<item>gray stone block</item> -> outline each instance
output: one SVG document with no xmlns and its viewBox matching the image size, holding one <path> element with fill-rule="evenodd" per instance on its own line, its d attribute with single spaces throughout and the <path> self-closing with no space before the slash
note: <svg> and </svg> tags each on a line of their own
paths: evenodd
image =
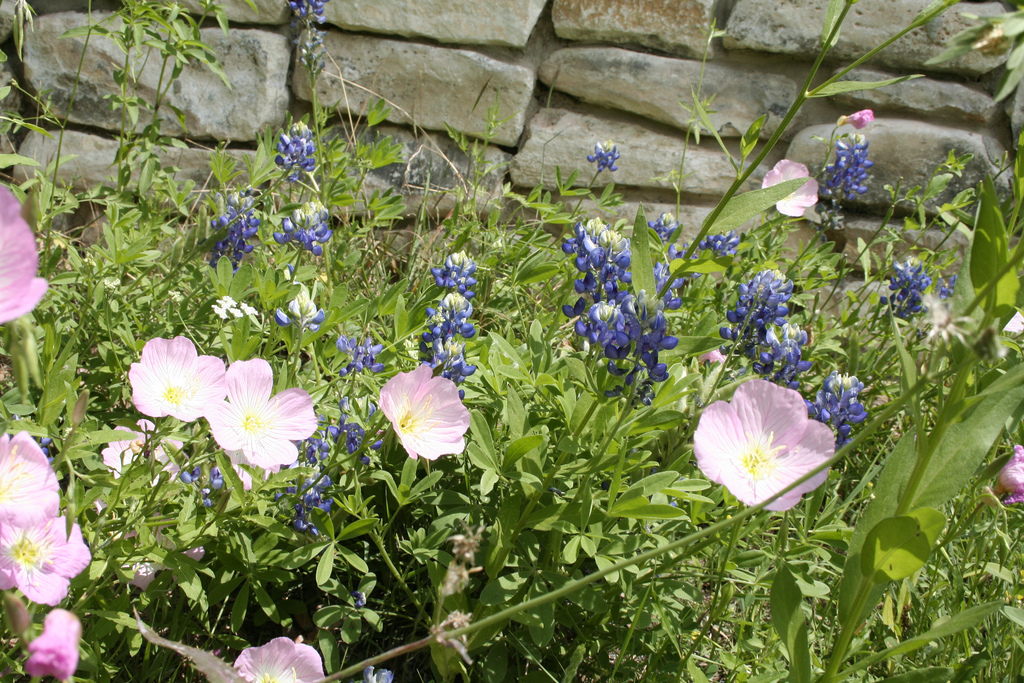
<svg viewBox="0 0 1024 683">
<path fill-rule="evenodd" d="M 169 135 L 222 140 L 254 140 L 263 127 L 283 125 L 288 103 L 287 78 L 291 48 L 285 36 L 258 30 L 233 30 L 226 37 L 219 28 L 201 29 L 202 40 L 214 51 L 231 84 L 230 88 L 204 65 L 193 63 L 186 67 L 167 93 L 167 105 L 158 112 L 162 132 Z M 80 61 L 82 72 L 70 117 L 70 122 L 119 131 L 122 121 L 121 111 L 112 111 L 109 96 L 118 94 L 113 72 L 124 67 L 125 55 L 109 40 L 95 35 L 90 38 L 85 59 L 81 61 L 85 37 L 60 38 L 66 30 L 87 24 L 88 16 L 76 13 L 62 13 L 37 17 L 34 29 L 26 38 L 24 68 L 26 80 L 37 93 L 48 93 L 56 113 L 66 116 Z M 161 61 L 155 50 L 147 60 L 143 54 L 133 54 L 132 59 L 139 81 L 135 94 L 145 102 L 153 102 L 161 74 Z M 138 129 L 151 121 L 153 112 L 140 108 Z M 169 107 L 178 108 L 184 114 L 184 130 Z M 93 13 L 94 22 L 106 20 L 110 15 Z M 117 27 L 119 22 L 113 21 L 107 26 Z"/>
<path fill-rule="evenodd" d="M 255 12 L 245 0 L 215 0 L 214 4 L 219 5 L 230 22 L 278 25 L 288 23 L 292 14 L 291 10 L 286 0 L 253 0 L 256 7 Z M 203 0 L 179 0 L 181 5 L 192 14 L 201 16 L 204 12 Z M 214 12 L 210 11 L 206 16 L 215 17 Z"/>
<path fill-rule="evenodd" d="M 504 121 L 495 132 L 493 142 L 503 145 L 514 145 L 520 136 L 534 88 L 533 70 L 491 58 L 476 52 L 347 34 L 332 30 L 327 32 L 324 43 L 328 56 L 325 69 L 317 81 L 317 96 L 320 104 L 358 115 L 364 113 L 370 98 L 385 99 L 393 109 L 387 119 L 395 123 L 412 124 L 429 130 L 444 131 L 446 124 L 466 134 L 482 138 L 487 128 L 487 111 L 498 98 L 498 121 Z M 312 95 L 308 77 L 303 69 L 297 69 L 293 83 L 296 96 L 309 102 Z"/>
<path fill-rule="evenodd" d="M 594 175 L 596 166 L 588 162 L 586 156 L 593 153 L 595 143 L 609 140 L 615 143 L 621 155 L 616 172 L 602 171 L 593 182 L 598 188 L 609 183 L 634 187 L 672 189 L 672 184 L 666 176 L 680 169 L 684 148 L 684 138 L 656 132 L 632 123 L 615 121 L 558 109 L 539 111 L 529 122 L 525 140 L 511 164 L 511 174 L 514 185 L 531 187 L 541 184 L 547 188 L 555 189 L 555 167 L 560 168 L 564 179 L 574 170 L 580 172 L 574 186 L 586 186 Z M 721 195 L 729 188 L 735 178 L 733 167 L 716 146 L 690 144 L 686 151 L 684 176 L 678 181 L 683 194 Z"/>
<path fill-rule="evenodd" d="M 640 45 L 690 57 L 701 57 L 706 43 L 706 32 L 714 15 L 715 0 L 646 0 L 640 3 L 633 0 L 554 0 L 552 15 L 556 32 L 559 37 L 575 41 L 604 42 Z"/>
<path fill-rule="evenodd" d="M 584 101 L 637 114 L 685 130 L 692 116 L 682 105 L 692 106 L 691 93 L 701 81 L 702 64 L 698 61 L 662 57 L 615 48 L 579 47 L 560 50 L 552 54 L 540 69 L 540 78 L 544 83 Z M 761 114 L 768 114 L 760 136 L 765 139 L 774 131 L 798 93 L 799 85 L 788 77 L 767 73 L 759 73 L 740 67 L 710 63 L 703 66 L 702 96 L 713 96 L 711 122 L 723 137 L 740 137 Z"/>
<path fill-rule="evenodd" d="M 738 0 L 726 27 L 725 47 L 797 55 L 810 59 L 818 52 L 828 0 L 787 0 L 783 2 L 765 2 L 761 0 Z M 920 69 L 978 75 L 991 71 L 1005 61 L 1006 54 L 987 55 L 976 51 L 942 64 L 925 67 L 924 63 L 944 50 L 949 39 L 960 31 L 973 25 L 973 21 L 963 18 L 961 11 L 985 16 L 1001 15 L 1005 10 L 998 1 L 958 5 L 927 25 L 911 32 L 879 54 L 872 63 L 907 70 Z M 910 24 L 919 13 L 931 4 L 931 0 L 886 0 L 857 2 L 852 8 L 841 30 L 838 42 L 829 54 L 831 58 L 847 60 L 855 59 L 887 39 L 901 28 Z"/>
<path fill-rule="evenodd" d="M 999 113 L 999 109 L 989 94 L 959 83 L 925 78 L 918 78 L 877 89 L 845 93 L 832 97 L 834 103 L 850 112 L 867 108 L 882 110 L 888 112 L 933 117 L 944 121 L 987 124 L 993 122 Z M 893 79 L 893 74 L 865 69 L 854 69 L 842 79 L 867 82 Z"/>
<path fill-rule="evenodd" d="M 485 3 L 474 0 L 336 0 L 325 4 L 325 14 L 329 22 L 347 30 L 381 33 L 411 37 L 423 37 L 446 43 L 495 45 L 524 48 L 546 0 L 491 0 Z"/>
<path fill-rule="evenodd" d="M 868 192 L 845 204 L 856 208 L 882 211 L 891 204 L 890 196 L 883 186 L 900 184 L 904 192 L 915 185 L 925 186 L 939 164 L 945 162 L 949 153 L 955 150 L 958 155 L 969 153 L 975 155 L 959 179 L 954 177 L 948 188 L 926 206 L 931 210 L 950 200 L 959 192 L 976 185 L 988 174 L 998 173 L 998 163 L 1006 151 L 1002 144 L 990 137 L 977 133 L 910 120 L 890 119 L 877 119 L 861 131 L 869 141 L 869 159 L 875 163 L 869 172 Z M 808 127 L 798 133 L 790 145 L 786 155 L 789 159 L 806 164 L 813 174 L 820 167 L 827 154 L 826 143 L 813 137 L 829 138 L 834 125 L 825 124 Z M 1008 190 L 1008 177 L 1004 173 L 997 181 L 997 188 Z M 834 159 L 834 151 L 828 158 Z"/>
</svg>

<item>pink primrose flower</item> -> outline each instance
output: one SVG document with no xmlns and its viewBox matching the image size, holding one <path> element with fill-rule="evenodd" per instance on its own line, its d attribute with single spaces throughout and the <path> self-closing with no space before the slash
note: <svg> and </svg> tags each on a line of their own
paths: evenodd
<svg viewBox="0 0 1024 683">
<path fill-rule="evenodd" d="M 431 367 L 422 363 L 417 369 L 411 372 L 397 374 L 386 383 L 380 393 L 380 407 L 391 422 L 399 439 L 411 458 L 423 457 L 429 460 L 434 460 L 445 454 L 461 453 L 465 447 L 464 435 L 470 424 L 469 412 L 462 403 L 455 383 L 444 377 L 433 377 Z"/>
<path fill-rule="evenodd" d="M 227 401 L 218 401 L 207 406 L 206 415 L 216 442 L 227 451 L 240 451 L 249 464 L 266 469 L 290 465 L 298 459 L 298 450 L 293 442 L 306 439 L 316 431 L 318 425 L 311 398 L 306 391 L 296 388 L 284 390 L 272 398 L 273 382 L 272 369 L 267 361 L 260 359 L 236 361 L 227 370 Z"/>
<path fill-rule="evenodd" d="M 58 517 L 38 524 L 26 526 L 0 525 L 0 589 L 8 589 L 17 586 L 27 597 L 35 602 L 55 606 L 67 595 L 71 578 L 75 577 L 87 567 L 91 559 L 90 553 L 83 540 L 81 530 L 77 523 L 73 524 L 70 537 L 66 535 L 66 518 Z"/>
<path fill-rule="evenodd" d="M 698 358 L 701 363 L 707 362 L 714 363 L 722 363 L 726 360 L 726 356 L 718 348 L 703 354 Z"/>
<path fill-rule="evenodd" d="M 998 477 L 998 484 L 996 490 L 997 495 L 1005 495 L 1004 504 L 1012 504 L 1024 502 L 1024 446 L 1015 445 L 1014 454 L 1004 467 Z"/>
<path fill-rule="evenodd" d="M 1014 315 L 1007 323 L 1003 330 L 1004 332 L 1017 333 L 1024 332 L 1024 316 L 1018 310 Z"/>
<path fill-rule="evenodd" d="M 251 683 L 312 683 L 321 679 L 325 676 L 322 660 L 318 652 L 311 646 L 297 643 L 286 637 L 278 637 L 261 646 L 245 648 L 235 662 L 234 667 L 242 678 Z"/>
<path fill-rule="evenodd" d="M 807 182 L 785 198 L 776 203 L 776 209 L 783 215 L 794 217 L 802 217 L 806 209 L 816 204 L 818 200 L 818 182 L 810 177 Z M 776 164 L 773 169 L 766 174 L 762 182 L 762 189 L 769 188 L 788 180 L 809 177 L 809 172 L 805 165 L 784 158 Z"/>
<path fill-rule="evenodd" d="M 45 521 L 56 516 L 59 510 L 59 489 L 57 480 L 52 468 L 35 440 L 26 432 L 21 432 L 12 437 L 5 434 L 0 437 L 0 524 L 29 525 Z"/>
<path fill-rule="evenodd" d="M 53 676 L 58 679 L 64 680 L 71 678 L 77 668 L 79 659 L 79 643 L 82 631 L 81 623 L 76 615 L 63 609 L 53 609 L 44 619 L 43 632 L 28 644 L 28 649 L 30 654 L 25 664 L 25 672 L 34 677 Z"/>
<path fill-rule="evenodd" d="M 115 478 L 119 478 L 125 468 L 133 462 L 138 455 L 147 453 L 147 440 L 151 439 L 150 435 L 155 431 L 155 425 L 148 420 L 142 419 L 137 422 L 143 432 L 136 432 L 125 427 L 117 426 L 115 430 L 124 431 L 132 435 L 134 439 L 112 442 L 101 452 L 104 464 L 111 470 Z M 151 442 L 148 446 L 156 461 L 164 464 L 164 470 L 171 473 L 172 478 L 177 476 L 180 468 L 168 458 L 162 447 L 158 445 L 154 448 Z M 182 442 L 168 439 L 169 443 L 179 450 L 182 448 Z"/>
<path fill-rule="evenodd" d="M 848 123 L 856 129 L 862 129 L 868 124 L 874 121 L 875 117 L 872 109 L 864 109 L 849 115 L 840 117 L 838 125 L 843 125 Z"/>
<path fill-rule="evenodd" d="M 184 337 L 176 337 L 171 340 L 156 338 L 147 342 L 143 349 L 140 363 L 132 363 L 129 373 L 133 402 L 139 411 L 151 417 L 161 417 L 169 415 L 185 422 L 191 422 L 203 416 L 205 406 L 209 403 L 222 400 L 226 394 L 224 361 L 211 356 L 199 356 L 192 342 Z"/>
<path fill-rule="evenodd" d="M 14 320 L 35 308 L 47 290 L 48 284 L 45 279 L 38 277 L 38 254 L 34 234 L 21 214 L 21 204 L 7 188 L 0 186 L 0 282 L 0 324 Z"/>
<path fill-rule="evenodd" d="M 145 591 L 155 578 L 156 574 L 165 567 L 157 563 L 151 562 L 140 562 L 132 565 L 132 569 L 134 574 L 132 579 L 129 580 L 129 584 L 138 587 L 142 590 Z"/>
<path fill-rule="evenodd" d="M 747 505 L 756 505 L 768 499 L 830 458 L 834 453 L 834 435 L 825 424 L 809 419 L 805 402 L 798 392 L 760 379 L 746 382 L 737 389 L 731 402 L 719 401 L 707 407 L 701 417 L 694 437 L 695 453 L 699 468 L 711 481 L 724 485 L 734 496 Z M 794 506 L 804 493 L 814 490 L 823 483 L 827 475 L 826 469 L 765 507 L 771 510 L 787 510 Z"/>
</svg>

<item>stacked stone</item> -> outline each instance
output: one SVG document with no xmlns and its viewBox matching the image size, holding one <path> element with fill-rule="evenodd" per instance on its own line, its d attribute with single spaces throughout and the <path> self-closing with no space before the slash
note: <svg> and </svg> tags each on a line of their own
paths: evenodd
<svg viewBox="0 0 1024 683">
<path fill-rule="evenodd" d="M 651 217 L 668 210 L 680 216 L 682 240 L 688 240 L 736 175 L 707 129 L 687 144 L 692 89 L 711 99 L 707 122 L 736 154 L 740 136 L 762 115 L 761 141 L 774 133 L 800 88 L 817 49 L 828 0 L 643 0 L 334 0 L 326 4 L 325 69 L 317 80 L 316 101 L 337 111 L 344 122 L 366 113 L 370 98 L 387 100 L 391 113 L 370 136 L 388 136 L 401 145 L 402 162 L 371 172 L 370 190 L 393 189 L 403 195 L 409 216 L 425 206 L 432 215 L 445 215 L 454 205 L 453 193 L 473 176 L 469 160 L 446 135 L 446 125 L 473 138 L 488 138 L 485 200 L 496 199 L 506 178 L 519 190 L 539 185 L 556 190 L 554 169 L 578 170 L 577 185 L 587 185 L 595 174 L 586 157 L 596 142 L 613 141 L 621 154 L 616 172 L 597 174 L 596 187 L 614 181 L 627 200 L 624 208 L 604 219 L 629 218 L 641 201 Z M 745 190 L 754 189 L 769 167 L 783 155 L 817 169 L 825 165 L 829 150 L 813 136 L 828 137 L 838 115 L 871 107 L 879 118 L 862 132 L 869 138 L 873 166 L 867 192 L 847 203 L 849 226 L 869 224 L 890 202 L 884 185 L 921 186 L 953 149 L 974 159 L 928 207 L 932 209 L 999 168 L 1024 118 L 1024 95 L 1007 112 L 990 97 L 1006 55 L 976 52 L 940 65 L 927 65 L 953 35 L 971 24 L 960 12 L 989 16 L 1006 11 L 1000 2 L 959 5 L 925 27 L 912 32 L 845 78 L 870 81 L 923 72 L 924 78 L 810 102 Z M 202 64 L 187 66 L 158 115 L 162 133 L 192 141 L 232 141 L 239 157 L 250 152 L 263 129 L 282 130 L 288 111 L 301 112 L 315 98 L 304 69 L 295 67 L 296 47 L 290 43 L 290 13 L 284 0 L 257 0 L 255 13 L 244 0 L 221 0 L 224 17 L 245 28 L 202 28 L 233 87 L 228 88 Z M 124 58 L 107 40 L 92 36 L 69 123 L 86 129 L 65 136 L 63 153 L 78 155 L 64 177 L 80 176 L 79 187 L 104 180 L 117 148 L 111 136 L 123 123 L 104 97 L 115 93 L 112 74 Z M 75 0 L 38 1 L 34 31 L 27 33 L 22 84 L 33 92 L 48 92 L 57 115 L 66 114 L 85 38 L 58 38 L 68 29 L 88 23 L 83 11 L 44 13 L 50 5 L 78 10 Z M 853 4 L 823 75 L 855 58 L 912 20 L 931 0 L 888 0 Z M 197 147 L 167 151 L 167 162 L 201 185 L 209 153 Z M 21 143 L 19 152 L 47 164 L 57 150 L 54 142 L 31 132 Z M 159 78 L 159 60 L 152 59 L 139 71 L 141 98 L 151 99 Z M 13 17 L 0 5 L 0 36 L 8 40 Z M 713 20 L 725 35 L 708 42 L 707 31 Z M 0 85 L 14 76 L 9 63 L 0 66 Z M 200 16 L 200 0 L 186 0 L 182 6 Z M 498 126 L 488 133 L 488 111 L 493 108 Z M 142 110 L 139 126 L 150 123 L 153 113 Z M 682 206 L 677 208 L 674 184 L 680 188 Z M 183 128 L 172 108 L 184 113 Z"/>
</svg>

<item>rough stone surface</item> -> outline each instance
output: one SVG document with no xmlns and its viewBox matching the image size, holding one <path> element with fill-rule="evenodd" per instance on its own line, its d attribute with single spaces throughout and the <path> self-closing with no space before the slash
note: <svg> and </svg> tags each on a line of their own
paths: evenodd
<svg viewBox="0 0 1024 683">
<path fill-rule="evenodd" d="M 19 109 L 22 101 L 21 94 L 17 87 L 13 86 L 15 75 L 9 62 L 0 63 L 0 87 L 12 86 L 11 90 L 6 97 L 0 100 L 0 109 L 7 111 Z"/>
<path fill-rule="evenodd" d="M 689 103 L 691 92 L 700 84 L 702 64 L 698 61 L 662 57 L 614 48 L 581 47 L 558 50 L 540 68 L 540 79 L 546 84 L 584 101 L 637 114 L 653 120 L 685 129 L 692 116 L 679 102 Z M 799 85 L 788 77 L 765 73 L 757 73 L 738 67 L 709 63 L 704 66 L 702 93 L 705 97 L 714 96 L 710 120 L 721 136 L 740 137 L 760 115 L 768 114 L 761 132 L 763 138 L 769 137 L 798 93 Z"/>
<path fill-rule="evenodd" d="M 1006 105 L 1011 119 L 1012 141 L 1016 149 L 1024 120 L 1024 87 L 1018 87 L 1015 93 L 1013 100 Z"/>
<path fill-rule="evenodd" d="M 557 36 L 578 41 L 636 44 L 691 57 L 701 57 L 706 43 L 705 33 L 714 14 L 715 0 L 647 0 L 640 2 L 633 0 L 553 0 L 552 16 Z"/>
<path fill-rule="evenodd" d="M 231 22 L 278 25 L 288 23 L 292 14 L 286 0 L 253 0 L 257 10 L 254 11 L 245 0 L 215 0 L 215 4 L 219 5 L 224 11 L 226 18 Z M 197 15 L 202 15 L 204 12 L 202 0 L 180 0 L 180 4 L 191 13 Z M 215 16 L 211 11 L 209 17 Z"/>
<path fill-rule="evenodd" d="M 69 130 L 64 133 L 61 157 L 72 155 L 76 157 L 65 162 L 58 171 L 58 178 L 80 192 L 101 185 L 110 185 L 117 171 L 114 166 L 118 145 L 118 141 L 94 135 Z M 164 167 L 173 166 L 180 169 L 174 176 L 177 181 L 194 180 L 198 189 L 207 185 L 211 178 L 210 163 L 211 151 L 193 148 L 186 149 L 168 148 L 159 153 L 159 157 Z M 30 132 L 22 143 L 18 153 L 24 156 L 34 159 L 44 167 L 55 159 L 57 144 L 56 136 L 49 138 L 35 132 Z M 35 176 L 36 169 L 16 165 L 13 176 L 20 182 Z M 239 150 L 231 150 L 227 153 L 237 159 L 241 168 L 244 168 L 244 156 L 254 156 L 254 152 Z"/>
<path fill-rule="evenodd" d="M 890 198 L 883 185 L 902 183 L 903 192 L 916 185 L 925 186 L 937 166 L 945 161 L 950 151 L 955 150 L 958 155 L 970 153 L 975 157 L 966 167 L 962 177 L 954 178 L 947 189 L 926 206 L 933 209 L 950 200 L 961 190 L 977 185 L 988 173 L 994 175 L 999 171 L 996 164 L 1006 151 L 1002 144 L 990 137 L 977 133 L 910 120 L 890 119 L 877 119 L 861 131 L 869 141 L 869 159 L 874 161 L 867 184 L 868 192 L 845 204 L 879 211 L 889 206 Z M 813 136 L 829 139 L 833 127 L 832 123 L 808 127 L 798 133 L 790 145 L 786 157 L 806 164 L 810 168 L 819 168 L 826 153 L 825 143 Z M 1005 190 L 1009 184 L 1004 173 L 997 181 L 997 187 Z"/>
<path fill-rule="evenodd" d="M 15 21 L 14 8 L 14 3 L 10 1 L 0 3 L 0 43 L 4 43 L 11 37 Z"/>
<path fill-rule="evenodd" d="M 491 0 L 485 3 L 474 0 L 345 0 L 329 2 L 324 6 L 327 21 L 347 30 L 376 32 L 412 37 L 425 37 L 444 43 L 479 44 L 505 46 L 520 48 L 524 47 L 545 4 L 545 0 Z"/>
<path fill-rule="evenodd" d="M 470 159 L 446 136 L 425 134 L 415 135 L 406 128 L 384 124 L 373 129 L 373 140 L 389 136 L 393 143 L 402 145 L 403 162 L 372 170 L 367 175 L 364 188 L 369 193 L 390 188 L 404 197 L 407 216 L 416 215 L 424 204 L 428 214 L 435 217 L 444 217 L 455 208 L 458 190 L 471 197 L 474 172 Z M 488 171 L 483 177 L 477 195 L 478 208 L 482 209 L 501 194 L 502 182 L 511 156 L 495 147 L 488 147 L 483 154 L 483 170 Z"/>
<path fill-rule="evenodd" d="M 496 130 L 493 140 L 497 144 L 514 145 L 520 136 L 534 87 L 534 74 L 530 69 L 502 62 L 472 51 L 451 49 L 399 41 L 387 40 L 328 31 L 324 43 L 329 56 L 325 70 L 317 80 L 317 96 L 321 105 L 334 106 L 341 112 L 363 113 L 370 98 L 385 98 L 392 108 L 387 120 L 397 123 L 409 123 L 431 130 L 445 131 L 445 123 L 460 131 L 475 136 L 483 136 L 487 126 L 487 112 L 497 96 L 499 103 L 498 120 L 509 119 Z M 310 84 L 304 70 L 296 70 L 294 82 L 295 93 L 308 102 L 311 98 Z"/>
<path fill-rule="evenodd" d="M 850 112 L 866 108 L 887 112 L 936 118 L 944 121 L 987 124 L 993 122 L 999 113 L 999 109 L 989 94 L 958 83 L 927 78 L 918 78 L 877 89 L 840 94 L 832 98 L 834 103 Z M 842 79 L 865 82 L 893 79 L 893 74 L 865 69 L 856 69 Z"/>
<path fill-rule="evenodd" d="M 762 0 L 738 0 L 728 21 L 724 43 L 726 48 L 755 50 L 812 57 L 817 53 L 828 0 L 791 0 L 767 3 Z M 925 62 L 943 51 L 949 38 L 974 23 L 960 16 L 962 11 L 991 17 L 1005 11 L 1000 2 L 984 2 L 954 7 L 927 25 L 910 33 L 879 54 L 872 63 L 905 69 L 922 69 L 978 75 L 994 69 L 1005 61 L 1006 55 L 986 55 L 976 51 L 951 61 L 925 67 Z M 898 28 L 909 24 L 923 10 L 931 4 L 931 0 L 887 0 L 874 2 L 859 2 L 853 6 L 841 30 L 838 42 L 829 57 L 845 60 L 854 59 L 891 36 Z"/>
<path fill-rule="evenodd" d="M 684 147 L 683 138 L 655 132 L 631 123 L 609 120 L 558 109 L 541 110 L 530 121 L 525 140 L 511 164 L 511 174 L 514 185 L 531 187 L 541 184 L 548 188 L 555 188 L 555 168 L 560 167 L 564 179 L 574 170 L 580 171 L 575 186 L 586 186 L 594 175 L 595 165 L 587 162 L 586 155 L 593 154 L 595 142 L 609 140 L 615 143 L 621 155 L 616 172 L 602 171 L 594 181 L 594 186 L 604 186 L 611 182 L 626 186 L 671 189 L 672 185 L 666 177 L 679 169 Z M 689 145 L 680 186 L 682 193 L 720 195 L 726 191 L 735 178 L 733 168 L 717 147 Z"/>
<path fill-rule="evenodd" d="M 161 131 L 178 137 L 186 134 L 170 107 L 178 108 L 184 115 L 188 136 L 197 139 L 254 140 L 264 126 L 282 126 L 288 105 L 287 79 L 291 46 L 285 36 L 258 30 L 232 30 L 226 37 L 218 27 L 201 30 L 202 40 L 213 49 L 232 86 L 230 90 L 209 68 L 196 64 L 186 67 L 167 95 L 168 106 L 160 110 Z M 61 13 L 37 17 L 34 31 L 26 37 L 24 67 L 26 79 L 36 92 L 48 92 L 55 110 L 60 116 L 66 113 L 85 41 L 84 37 L 65 39 L 59 37 L 68 29 L 87 24 L 86 14 Z M 89 41 L 89 48 L 70 118 L 72 122 L 113 130 L 121 129 L 121 113 L 110 110 L 110 103 L 104 96 L 117 94 L 113 72 L 123 67 L 124 57 L 111 41 L 93 36 Z M 152 102 L 160 79 L 160 61 L 154 57 L 138 64 L 139 84 L 137 94 L 143 101 Z M 140 110 L 139 127 L 151 121 L 151 112 Z M 94 22 L 106 17 L 93 13 Z"/>
</svg>

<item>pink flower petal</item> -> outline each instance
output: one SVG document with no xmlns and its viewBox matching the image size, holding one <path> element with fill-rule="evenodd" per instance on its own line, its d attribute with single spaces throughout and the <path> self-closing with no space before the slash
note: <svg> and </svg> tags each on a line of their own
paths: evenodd
<svg viewBox="0 0 1024 683">
<path fill-rule="evenodd" d="M 152 417 L 172 416 L 188 423 L 202 417 L 206 403 L 222 400 L 227 391 L 223 361 L 209 356 L 199 357 L 191 341 L 181 336 L 170 340 L 157 338 L 146 343 L 139 363 L 133 363 L 129 372 L 129 378 L 133 391 L 133 402 L 139 411 Z"/>
<path fill-rule="evenodd" d="M 325 676 L 321 657 L 315 649 L 305 644 L 298 644 L 285 637 L 280 637 L 272 640 L 263 646 L 246 648 L 235 661 L 234 665 L 241 677 L 250 682 L 264 680 L 299 683 L 314 683 Z"/>
<path fill-rule="evenodd" d="M 57 479 L 51 467 L 36 441 L 26 432 L 21 432 L 13 437 L 6 435 L 0 436 L 0 524 L 31 525 L 50 519 L 57 515 L 59 506 L 59 491 Z"/>
<path fill-rule="evenodd" d="M 469 429 L 469 412 L 462 403 L 455 383 L 444 377 L 433 377 L 430 365 L 422 364 L 411 372 L 398 374 L 387 382 L 381 390 L 379 405 L 391 422 L 400 441 L 411 458 L 423 457 L 432 460 L 446 454 L 461 453 L 465 447 L 464 433 Z"/>
<path fill-rule="evenodd" d="M 707 407 L 701 417 L 694 438 L 694 449 L 699 467 L 710 480 L 725 485 L 733 495 L 746 504 L 753 505 L 762 503 L 821 465 L 834 454 L 834 437 L 829 427 L 808 418 L 806 405 L 799 393 L 758 378 L 743 384 L 737 389 L 731 402 L 719 401 Z M 803 494 L 821 486 L 827 475 L 826 469 L 768 505 L 766 509 L 785 510 L 794 506 Z"/>
<path fill-rule="evenodd" d="M 785 198 L 776 203 L 776 209 L 784 215 L 795 217 L 802 217 L 806 209 L 818 202 L 818 184 L 816 180 L 809 178 L 807 182 Z M 769 188 L 788 180 L 809 177 L 809 172 L 805 165 L 784 158 L 776 164 L 765 176 L 762 182 L 762 189 Z"/>
<path fill-rule="evenodd" d="M 61 680 L 69 679 L 76 671 L 79 660 L 79 645 L 82 629 L 79 619 L 72 613 L 62 609 L 53 609 L 44 620 L 43 632 L 29 643 L 28 649 L 30 654 L 25 664 L 25 672 L 34 677 L 52 676 Z"/>
<path fill-rule="evenodd" d="M 21 204 L 7 188 L 0 186 L 0 324 L 11 321 L 31 311 L 39 302 L 48 288 L 47 282 L 38 276 L 38 254 L 34 235 L 21 214 Z"/>
</svg>

